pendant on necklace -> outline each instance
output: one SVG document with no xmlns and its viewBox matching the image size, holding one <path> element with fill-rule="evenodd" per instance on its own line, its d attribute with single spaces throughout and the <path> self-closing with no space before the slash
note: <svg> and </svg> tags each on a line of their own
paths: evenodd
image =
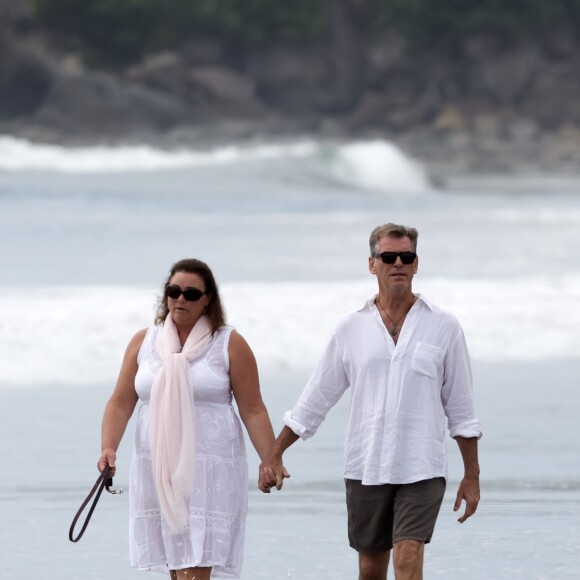
<svg viewBox="0 0 580 580">
<path fill-rule="evenodd" d="M 390 333 L 392 337 L 393 336 L 396 336 L 398 331 L 396 325 L 394 325 Z"/>
</svg>

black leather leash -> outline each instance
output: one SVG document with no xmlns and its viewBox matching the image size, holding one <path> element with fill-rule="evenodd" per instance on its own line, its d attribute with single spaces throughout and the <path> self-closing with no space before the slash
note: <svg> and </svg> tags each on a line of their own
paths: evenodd
<svg viewBox="0 0 580 580">
<path fill-rule="evenodd" d="M 99 499 L 104 488 L 108 493 L 115 494 L 119 494 L 124 493 L 122 489 L 116 490 L 112 488 L 113 482 L 112 478 L 110 477 L 111 469 L 108 465 L 100 474 L 96 481 L 96 482 L 77 512 L 71 524 L 69 531 L 69 540 L 72 542 L 78 542 L 84 534 Z M 95 492 L 96 496 L 93 501 L 86 518 L 79 533 L 75 539 L 74 534 L 74 529 L 82 513 L 89 503 Z"/>
</svg>

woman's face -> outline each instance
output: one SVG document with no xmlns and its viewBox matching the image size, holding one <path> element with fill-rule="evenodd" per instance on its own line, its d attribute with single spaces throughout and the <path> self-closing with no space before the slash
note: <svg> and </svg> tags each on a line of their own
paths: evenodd
<svg viewBox="0 0 580 580">
<path fill-rule="evenodd" d="M 202 315 L 209 302 L 209 296 L 205 293 L 206 289 L 203 279 L 197 274 L 185 272 L 176 272 L 170 280 L 169 285 L 176 286 L 181 290 L 191 289 L 195 289 L 204 293 L 197 301 L 186 300 L 182 292 L 177 299 L 167 296 L 168 308 L 174 322 L 178 326 L 193 326 Z"/>
</svg>

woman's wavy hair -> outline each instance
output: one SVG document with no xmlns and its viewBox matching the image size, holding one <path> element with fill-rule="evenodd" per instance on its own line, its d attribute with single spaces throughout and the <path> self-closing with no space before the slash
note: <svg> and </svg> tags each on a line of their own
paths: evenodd
<svg viewBox="0 0 580 580">
<path fill-rule="evenodd" d="M 211 329 L 213 333 L 226 324 L 225 320 L 225 316 L 220 297 L 218 288 L 211 270 L 207 264 L 197 259 L 182 259 L 172 265 L 169 275 L 163 285 L 162 294 L 159 300 L 156 316 L 154 321 L 156 325 L 162 325 L 164 322 L 169 312 L 167 297 L 165 295 L 165 288 L 170 282 L 173 276 L 179 272 L 184 272 L 198 275 L 203 279 L 205 287 L 209 300 L 205 313 L 208 318 Z"/>
</svg>

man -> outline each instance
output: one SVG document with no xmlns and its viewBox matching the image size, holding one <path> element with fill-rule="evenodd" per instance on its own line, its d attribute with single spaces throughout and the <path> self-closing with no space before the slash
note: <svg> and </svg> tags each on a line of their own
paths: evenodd
<svg viewBox="0 0 580 580">
<path fill-rule="evenodd" d="M 282 454 L 297 438 L 310 438 L 345 391 L 351 388 L 345 444 L 344 466 L 347 500 L 349 543 L 359 554 L 359 580 L 385 580 L 392 550 L 396 580 L 422 580 L 424 545 L 430 541 L 444 493 L 447 471 L 445 444 L 445 416 L 451 436 L 458 442 L 465 469 L 454 507 L 456 512 L 466 500 L 466 509 L 458 521 L 462 523 L 475 512 L 479 501 L 479 471 L 476 442 L 481 435 L 480 424 L 474 416 L 470 361 L 462 329 L 455 318 L 412 290 L 412 282 L 418 268 L 416 229 L 390 223 L 376 228 L 370 236 L 369 270 L 377 279 L 379 292 L 359 309 L 344 316 L 337 324 L 325 351 L 294 408 L 283 416 L 285 425 L 262 467 L 261 476 L 266 485 L 282 487 L 283 477 Z"/>
</svg>

